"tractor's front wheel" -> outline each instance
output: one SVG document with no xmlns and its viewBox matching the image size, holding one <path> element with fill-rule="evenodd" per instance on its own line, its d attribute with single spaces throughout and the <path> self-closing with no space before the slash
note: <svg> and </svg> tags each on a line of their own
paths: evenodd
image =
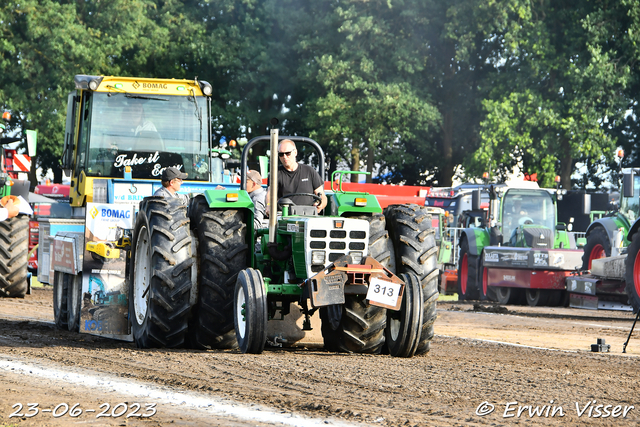
<svg viewBox="0 0 640 427">
<path fill-rule="evenodd" d="M 187 214 L 187 207 L 177 198 L 146 197 L 141 203 L 134 230 L 130 276 L 129 313 L 134 340 L 139 348 L 164 347 L 178 347 L 183 345 L 187 331 L 194 262 L 191 247 L 191 236 Z"/>
<path fill-rule="evenodd" d="M 438 289 L 439 270 L 437 263 L 437 249 L 435 235 L 435 230 L 432 226 L 431 215 L 425 206 L 412 205 L 392 205 L 386 208 L 385 214 L 389 236 L 393 244 L 395 256 L 395 274 L 415 274 L 422 288 L 422 304 L 423 309 L 421 330 L 418 345 L 414 354 L 419 355 L 427 353 L 430 348 L 430 343 L 434 335 L 433 326 L 437 317 L 436 302 L 439 296 Z"/>
<path fill-rule="evenodd" d="M 259 354 L 263 352 L 267 337 L 267 327 L 268 313 L 266 292 L 263 279 L 260 271 L 250 268 L 242 271 L 238 274 L 235 289 L 234 316 L 234 324 L 237 341 L 242 353 L 248 353 Z"/>
<path fill-rule="evenodd" d="M 423 316 L 423 303 L 422 288 L 418 279 L 414 274 L 403 274 L 399 277 L 405 282 L 404 293 L 400 310 L 387 310 L 387 322 L 385 330 L 385 338 L 389 354 L 395 357 L 412 357 L 415 353 L 420 340 L 420 335 L 422 330 Z"/>
</svg>

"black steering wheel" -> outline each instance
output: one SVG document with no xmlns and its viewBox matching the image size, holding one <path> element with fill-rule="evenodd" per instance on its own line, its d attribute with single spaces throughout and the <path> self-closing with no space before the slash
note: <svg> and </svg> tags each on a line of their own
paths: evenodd
<svg viewBox="0 0 640 427">
<path fill-rule="evenodd" d="M 319 196 L 315 194 L 311 193 L 293 193 L 285 195 L 284 195 L 279 199 L 278 200 L 278 205 L 281 205 L 281 200 L 296 196 L 305 196 L 312 197 L 316 202 L 317 200 L 318 204 L 322 203 L 322 198 Z M 296 205 L 292 202 L 291 200 L 291 205 Z"/>
</svg>

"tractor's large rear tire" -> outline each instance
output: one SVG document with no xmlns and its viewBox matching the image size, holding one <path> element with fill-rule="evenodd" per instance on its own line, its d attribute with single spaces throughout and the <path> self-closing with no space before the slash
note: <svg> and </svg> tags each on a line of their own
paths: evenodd
<svg viewBox="0 0 640 427">
<path fill-rule="evenodd" d="M 237 276 L 237 280 L 235 288 L 234 309 L 234 322 L 238 345 L 243 353 L 259 354 L 263 352 L 267 338 L 267 327 L 268 313 L 266 292 L 263 279 L 260 271 L 249 268 L 240 272 Z"/>
<path fill-rule="evenodd" d="M 165 347 L 174 348 L 184 344 L 187 331 L 190 308 L 190 294 L 195 263 L 191 247 L 192 240 L 186 206 L 177 198 L 147 197 L 141 202 L 134 229 L 130 275 L 129 313 L 134 340 L 139 348 Z"/>
<path fill-rule="evenodd" d="M 341 305 L 322 307 L 320 312 L 322 333 L 324 341 L 324 346 L 328 351 L 379 354 L 384 343 L 384 332 L 386 324 L 386 309 L 371 305 L 365 302 L 364 296 L 356 295 L 345 295 L 345 304 Z"/>
<path fill-rule="evenodd" d="M 470 254 L 468 242 L 466 238 L 462 238 L 460 244 L 460 251 L 458 265 L 458 280 L 457 284 L 458 290 L 458 300 L 475 300 L 479 299 L 479 295 L 477 271 L 477 266 L 478 256 Z"/>
<path fill-rule="evenodd" d="M 380 353 L 384 343 L 384 332 L 386 324 L 386 309 L 364 303 L 365 295 L 345 295 L 345 305 L 334 305 L 320 308 L 321 328 L 325 349 L 338 352 L 371 353 Z M 388 233 L 385 229 L 385 217 L 379 213 L 374 215 L 354 218 L 368 220 L 370 224 L 369 245 L 369 255 L 391 270 L 394 259 L 393 248 L 389 239 Z"/>
<path fill-rule="evenodd" d="M 249 246 L 247 242 L 246 214 L 242 211 L 226 209 L 222 210 L 211 210 L 203 196 L 197 196 L 191 204 L 192 223 L 196 226 L 199 243 L 198 250 L 199 263 L 198 288 L 198 301 L 193 311 L 189 326 L 189 338 L 192 347 L 203 349 L 229 349 L 238 347 L 234 325 L 234 293 L 238 273 L 249 266 Z"/>
<path fill-rule="evenodd" d="M 17 216 L 0 222 L 0 297 L 22 298 L 27 294 L 28 288 L 28 252 L 29 220 L 28 216 L 19 215 Z"/>
<path fill-rule="evenodd" d="M 68 293 L 67 289 L 68 285 L 68 276 L 66 273 L 55 271 L 53 278 L 53 299 L 54 321 L 57 328 L 66 330 L 68 327 L 68 302 L 67 304 Z"/>
<path fill-rule="evenodd" d="M 591 264 L 594 259 L 599 259 L 605 257 L 609 257 L 611 254 L 611 243 L 607 234 L 604 228 L 600 226 L 598 226 L 591 231 L 587 237 L 587 242 L 584 249 L 582 270 L 591 270 Z"/>
<path fill-rule="evenodd" d="M 437 315 L 438 284 L 439 272 L 437 261 L 437 249 L 435 235 L 435 231 L 432 227 L 431 216 L 426 207 L 413 204 L 409 205 L 392 205 L 385 209 L 385 215 L 390 238 L 393 244 L 395 254 L 396 274 L 412 274 L 416 275 L 422 287 L 423 309 L 421 333 L 415 355 L 427 354 L 430 348 L 430 343 L 434 335 L 434 325 Z"/>
<path fill-rule="evenodd" d="M 629 304 L 633 307 L 633 313 L 637 313 L 640 308 L 640 232 L 636 232 L 632 237 L 632 241 L 627 250 L 625 282 L 625 290 L 628 297 Z"/>
</svg>

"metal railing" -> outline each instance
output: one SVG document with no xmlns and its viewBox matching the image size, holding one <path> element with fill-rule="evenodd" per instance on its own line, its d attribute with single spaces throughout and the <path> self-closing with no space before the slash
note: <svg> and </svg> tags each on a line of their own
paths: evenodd
<svg viewBox="0 0 640 427">
<path fill-rule="evenodd" d="M 440 246 L 440 253 L 438 259 L 441 265 L 441 268 L 445 268 L 449 265 L 457 266 L 459 255 L 459 241 L 463 228 L 454 227 L 444 228 L 442 239 Z"/>
</svg>

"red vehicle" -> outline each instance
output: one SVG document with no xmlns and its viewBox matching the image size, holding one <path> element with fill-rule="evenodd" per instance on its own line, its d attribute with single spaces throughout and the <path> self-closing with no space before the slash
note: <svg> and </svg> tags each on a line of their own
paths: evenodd
<svg viewBox="0 0 640 427">
<path fill-rule="evenodd" d="M 411 203 L 423 206 L 425 202 L 425 198 L 429 193 L 432 187 L 422 186 L 394 185 L 388 185 L 368 183 L 360 183 L 342 182 L 342 189 L 346 191 L 365 192 L 376 195 L 378 201 L 383 209 L 390 205 Z M 332 190 L 332 181 L 325 181 L 325 190 Z M 333 182 L 334 188 L 337 188 L 338 184 Z"/>
</svg>

